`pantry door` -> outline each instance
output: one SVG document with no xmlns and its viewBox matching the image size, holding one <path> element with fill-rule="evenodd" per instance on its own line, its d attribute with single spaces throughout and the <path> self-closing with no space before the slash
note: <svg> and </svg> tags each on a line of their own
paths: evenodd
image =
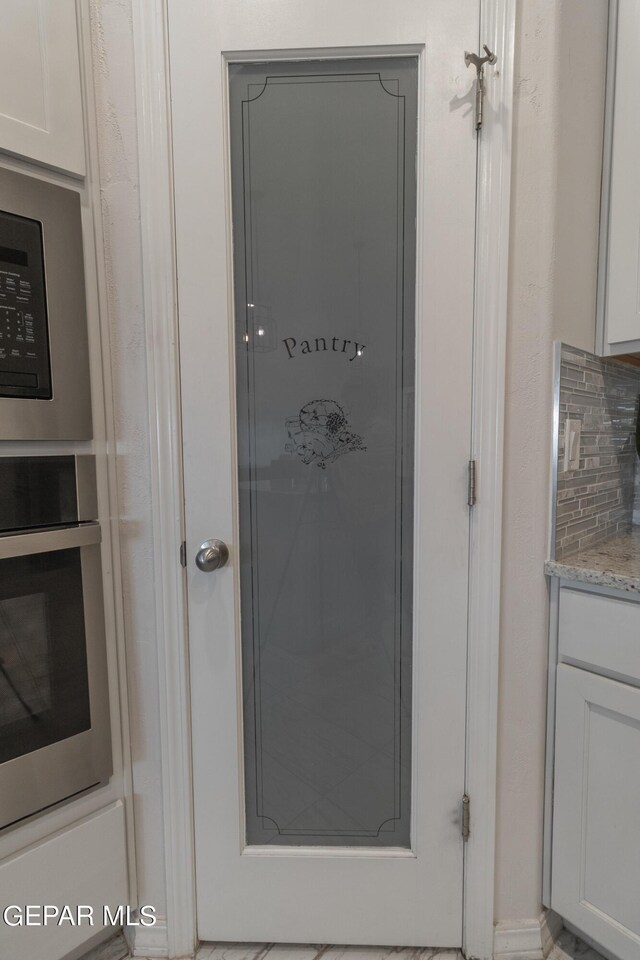
<svg viewBox="0 0 640 960">
<path fill-rule="evenodd" d="M 465 713 L 469 528 L 466 481 L 470 453 L 476 152 L 473 116 L 474 75 L 465 68 L 464 51 L 477 49 L 480 0 L 168 0 L 183 418 L 187 574 L 191 677 L 198 931 L 201 940 L 461 946 L 464 859 L 460 808 L 465 786 Z"/>
</svg>

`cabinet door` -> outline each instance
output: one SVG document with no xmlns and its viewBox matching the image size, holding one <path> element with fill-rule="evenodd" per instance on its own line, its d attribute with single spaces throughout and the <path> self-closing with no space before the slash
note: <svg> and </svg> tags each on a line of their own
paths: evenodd
<svg viewBox="0 0 640 960">
<path fill-rule="evenodd" d="M 85 164 L 78 36 L 75 0 L 2 0 L 2 29 L 0 33 L 0 149 L 78 175 L 84 175 Z"/>
<path fill-rule="evenodd" d="M 570 666 L 560 665 L 558 671 L 553 840 L 552 907 L 579 930 L 623 960 L 636 960 L 640 954 L 640 775 L 640 690 Z"/>
<path fill-rule="evenodd" d="M 606 339 L 613 354 L 625 352 L 631 343 L 640 340 L 640 174 L 638 163 L 640 148 L 640 112 L 638 108 L 638 94 L 637 72 L 640 49 L 640 4 L 635 0 L 619 0 L 617 7 L 618 17 L 615 47 L 615 66 L 610 195 L 608 256 L 606 286 Z"/>
</svg>

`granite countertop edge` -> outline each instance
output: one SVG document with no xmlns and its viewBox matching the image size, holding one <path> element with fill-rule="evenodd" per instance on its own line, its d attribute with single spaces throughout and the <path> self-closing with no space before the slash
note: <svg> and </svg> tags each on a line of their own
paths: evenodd
<svg viewBox="0 0 640 960">
<path fill-rule="evenodd" d="M 571 562 L 571 557 L 564 561 L 546 561 L 544 568 L 546 575 L 569 580 L 622 590 L 640 595 L 640 578 L 628 576 L 605 569 L 597 569 L 579 565 Z"/>
<path fill-rule="evenodd" d="M 586 547 L 574 554 L 554 560 L 547 561 L 545 565 L 545 573 L 550 576 L 621 590 L 640 595 L 640 527 L 634 525 L 629 531 L 618 534 L 592 545 Z"/>
</svg>

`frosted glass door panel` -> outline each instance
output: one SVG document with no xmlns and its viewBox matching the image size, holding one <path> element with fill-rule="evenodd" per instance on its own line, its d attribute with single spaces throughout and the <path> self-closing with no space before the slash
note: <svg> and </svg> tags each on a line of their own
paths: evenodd
<svg viewBox="0 0 640 960">
<path fill-rule="evenodd" d="M 240 546 L 247 843 L 410 846 L 414 378 L 417 59 L 396 59 L 231 65 L 230 78 L 240 512 Z"/>
</svg>

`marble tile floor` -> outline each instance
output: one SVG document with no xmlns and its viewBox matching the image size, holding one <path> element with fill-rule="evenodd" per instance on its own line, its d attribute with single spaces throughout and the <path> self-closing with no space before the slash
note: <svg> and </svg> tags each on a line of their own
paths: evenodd
<svg viewBox="0 0 640 960">
<path fill-rule="evenodd" d="M 326 945 L 211 943 L 200 945 L 196 960 L 271 960 L 463 960 L 460 951 L 450 949 L 369 947 Z M 547 960 L 605 960 L 601 955 L 567 930 L 563 930 L 550 951 Z M 129 956 L 124 938 L 120 935 L 105 945 L 86 955 L 82 960 L 123 960 Z"/>
<path fill-rule="evenodd" d="M 448 949 L 385 947 L 368 947 L 325 945 L 264 944 L 242 944 L 221 943 L 201 945 L 196 960 L 267 960 L 462 960 L 463 956 L 460 951 Z M 605 960 L 600 954 L 568 931 L 563 930 L 552 948 L 547 960 Z"/>
<path fill-rule="evenodd" d="M 130 956 L 127 943 L 121 931 L 108 941 L 95 947 L 84 955 L 80 960 L 127 960 Z"/>
<path fill-rule="evenodd" d="M 604 960 L 601 954 L 564 928 L 557 938 L 546 960 Z"/>
<path fill-rule="evenodd" d="M 277 944 L 243 944 L 219 943 L 217 944 L 203 944 L 198 951 L 197 960 L 388 960 L 433 960 L 462 960 L 462 955 L 459 951 L 448 949 L 359 946 Z"/>
</svg>

